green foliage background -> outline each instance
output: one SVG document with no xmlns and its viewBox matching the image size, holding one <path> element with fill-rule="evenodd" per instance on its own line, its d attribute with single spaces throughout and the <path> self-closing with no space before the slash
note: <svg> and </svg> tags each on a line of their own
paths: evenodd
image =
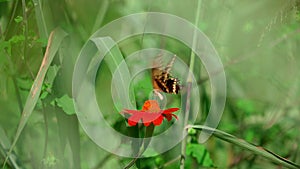
<svg viewBox="0 0 300 169">
<path fill-rule="evenodd" d="M 3 168 L 122 168 L 131 160 L 113 155 L 100 148 L 90 140 L 80 126 L 72 108 L 72 75 L 74 64 L 81 48 L 88 38 L 100 27 L 120 17 L 133 13 L 154 11 L 174 14 L 195 24 L 195 18 L 199 17 L 199 29 L 205 33 L 215 47 L 225 67 L 227 82 L 227 100 L 225 110 L 218 129 L 268 149 L 275 153 L 296 163 L 300 164 L 300 137 L 299 133 L 300 123 L 299 99 L 300 93 L 299 69 L 300 61 L 300 0 L 266 0 L 262 1 L 244 0 L 190 0 L 186 1 L 174 0 L 144 0 L 107 0 L 97 1 L 75 0 L 70 1 L 54 0 L 0 0 L 0 144 L 0 164 L 4 163 L 5 155 L 13 141 L 28 94 L 42 62 L 50 32 L 60 26 L 68 35 L 61 45 L 47 73 L 38 102 L 18 140 L 13 152 L 13 159 Z M 269 161 L 254 153 L 213 137 L 203 145 L 198 144 L 195 138 L 198 132 L 191 132 L 188 138 L 186 163 L 184 168 L 279 168 L 278 164 Z M 111 75 L 106 65 L 101 65 L 97 80 L 97 88 L 99 103 L 103 104 L 108 121 L 115 129 L 125 132 L 122 119 L 115 110 L 111 100 L 104 97 L 109 91 Z M 159 156 L 140 160 L 140 168 L 179 168 L 179 159 L 181 144 Z M 157 35 L 144 35 L 141 44 L 141 36 L 131 38 L 119 44 L 120 49 L 125 57 L 133 52 L 145 47 L 161 47 L 161 37 Z M 203 113 L 207 112 L 210 102 L 210 84 L 205 70 L 200 60 L 196 60 L 194 74 L 197 75 L 201 92 L 201 107 Z M 164 48 L 179 55 L 188 65 L 191 51 L 183 44 L 171 39 L 167 39 Z M 143 79 L 135 83 L 135 88 L 138 106 L 142 105 L 146 95 L 138 91 L 151 90 L 149 77 L 146 73 Z M 197 3 L 201 3 L 200 15 L 196 17 Z M 203 119 L 198 118 L 196 123 L 200 125 Z M 174 98 L 174 105 L 178 102 L 178 98 Z"/>
</svg>

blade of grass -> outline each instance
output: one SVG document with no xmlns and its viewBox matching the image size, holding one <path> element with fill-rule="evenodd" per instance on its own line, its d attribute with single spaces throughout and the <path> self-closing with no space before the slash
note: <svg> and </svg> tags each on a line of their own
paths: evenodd
<svg viewBox="0 0 300 169">
<path fill-rule="evenodd" d="M 44 79 L 47 71 L 54 57 L 57 52 L 62 41 L 67 34 L 61 29 L 58 28 L 51 32 L 48 42 L 47 48 L 41 65 L 38 73 L 32 86 L 29 94 L 26 101 L 22 114 L 15 136 L 14 140 L 7 154 L 4 162 L 3 167 L 4 168 L 7 161 L 10 156 L 10 155 L 18 140 L 20 135 L 24 128 L 38 100 L 41 90 Z"/>
<path fill-rule="evenodd" d="M 103 22 L 103 20 L 106 15 L 107 10 L 109 5 L 109 1 L 107 0 L 103 0 L 101 4 L 101 8 L 99 10 L 96 18 L 95 21 L 92 31 L 93 34 L 97 29 L 99 29 L 101 25 Z"/>
<path fill-rule="evenodd" d="M 44 17 L 41 1 L 39 0 L 33 0 L 33 1 L 35 8 L 36 17 L 36 21 L 39 31 L 40 37 L 43 39 L 47 39 L 47 38 L 49 35 L 48 36 L 48 32 L 46 24 Z"/>
<path fill-rule="evenodd" d="M 290 161 L 260 146 L 257 146 L 242 139 L 236 137 L 223 131 L 211 128 L 206 126 L 198 125 L 190 125 L 186 127 L 187 129 L 192 128 L 197 130 L 201 130 L 205 132 L 212 133 L 214 134 L 212 135 L 220 139 L 238 146 L 248 150 L 259 156 L 263 157 L 273 162 L 281 165 L 288 168 L 295 169 L 299 169 L 300 167 L 300 165 Z"/>
<path fill-rule="evenodd" d="M 5 150 L 9 149 L 10 145 L 9 139 L 8 138 L 6 134 L 5 133 L 4 129 L 0 126 L 0 152 L 3 157 L 5 157 L 6 153 L 5 155 Z M 19 169 L 21 168 L 17 163 L 18 160 L 17 160 L 16 156 L 10 156 L 9 159 L 10 165 L 14 167 L 15 169 Z"/>
<path fill-rule="evenodd" d="M 121 102 L 120 106 L 116 106 L 118 110 L 119 111 L 120 111 L 124 108 L 132 108 L 132 109 L 136 107 L 134 95 L 129 93 L 130 92 L 128 87 L 130 83 L 131 76 L 128 67 L 124 61 L 122 54 L 116 45 L 118 45 L 109 37 L 102 37 L 100 38 L 93 38 L 92 41 L 94 42 L 100 52 L 101 51 L 103 54 L 103 58 L 107 53 L 107 55 L 104 59 L 107 64 L 109 68 L 112 72 L 115 79 L 116 79 L 115 82 L 119 85 L 116 89 L 116 97 L 118 97 Z M 136 145 L 140 145 L 142 144 L 138 141 L 133 140 L 132 145 L 133 156 L 140 156 L 140 150 L 139 148 L 138 150 Z M 128 130 L 130 137 L 136 137 L 139 135 L 139 131 L 137 127 L 133 127 Z M 124 168 L 130 168 L 138 159 L 139 158 L 135 158 Z M 94 61 L 93 63 L 98 63 L 98 61 Z M 108 51 L 105 54 L 104 51 Z M 95 59 L 99 59 L 101 58 L 97 58 Z M 94 65 L 90 66 L 93 67 Z"/>
<path fill-rule="evenodd" d="M 135 103 L 135 98 L 130 96 L 134 96 L 130 93 L 128 86 L 130 85 L 130 82 L 131 76 L 127 65 L 126 62 L 123 62 L 124 60 L 123 56 L 121 52 L 116 45 L 116 43 L 109 37 L 105 37 L 101 38 L 93 38 L 92 40 L 95 44 L 97 47 L 99 51 L 104 52 L 102 51 L 106 51 L 108 52 L 103 55 L 105 62 L 106 62 L 116 81 L 115 81 L 118 85 L 117 89 L 116 87 L 116 92 L 118 95 L 119 100 L 122 101 L 122 106 L 117 106 L 119 112 L 120 111 L 125 107 L 127 108 L 131 108 L 131 109 L 136 107 Z M 98 63 L 98 61 L 94 61 L 94 63 Z M 105 57 L 104 57 L 106 54 L 109 56 Z M 96 65 L 91 65 L 91 67 L 92 67 Z M 128 94 L 130 98 L 128 100 Z M 97 59 L 102 59 L 100 58 L 94 58 Z"/>
</svg>

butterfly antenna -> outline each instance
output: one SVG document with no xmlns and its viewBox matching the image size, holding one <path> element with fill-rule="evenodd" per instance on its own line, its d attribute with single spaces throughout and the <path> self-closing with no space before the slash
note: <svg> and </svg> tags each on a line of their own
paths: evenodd
<svg viewBox="0 0 300 169">
<path fill-rule="evenodd" d="M 161 53 L 159 53 L 156 57 L 154 61 L 154 67 L 157 68 L 162 69 L 163 65 L 162 64 L 162 58 L 163 54 Z"/>
<path fill-rule="evenodd" d="M 165 72 L 168 74 L 170 71 L 175 61 L 176 57 L 176 55 L 174 55 L 172 59 L 168 64 L 165 69 Z"/>
</svg>

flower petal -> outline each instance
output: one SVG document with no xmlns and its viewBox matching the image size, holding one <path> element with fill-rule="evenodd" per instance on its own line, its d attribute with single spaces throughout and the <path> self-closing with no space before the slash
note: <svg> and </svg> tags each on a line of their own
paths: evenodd
<svg viewBox="0 0 300 169">
<path fill-rule="evenodd" d="M 142 118 L 142 120 L 144 124 L 147 123 L 147 124 L 152 122 L 160 116 L 162 115 L 158 113 L 152 113 L 144 112 Z"/>
<path fill-rule="evenodd" d="M 131 126 L 135 126 L 137 123 L 138 122 L 132 121 L 128 119 L 128 125 Z"/>
<path fill-rule="evenodd" d="M 172 113 L 177 111 L 180 109 L 178 108 L 168 108 L 170 109 L 163 110 L 163 114 L 172 114 Z"/>
<path fill-rule="evenodd" d="M 158 126 L 162 123 L 163 119 L 163 117 L 161 114 L 157 119 L 153 120 L 153 124 L 156 126 Z"/>
<path fill-rule="evenodd" d="M 143 122 L 144 126 L 148 127 L 151 123 L 152 122 Z"/>
<path fill-rule="evenodd" d="M 172 119 L 172 115 L 168 114 L 165 114 L 164 117 L 169 121 L 173 120 Z"/>
<path fill-rule="evenodd" d="M 171 115 L 174 116 L 176 119 L 177 121 L 178 119 L 177 115 L 173 114 Z"/>
<path fill-rule="evenodd" d="M 173 114 L 164 114 L 164 117 L 169 121 L 171 121 L 173 116 L 174 117 L 175 117 L 177 121 L 178 119 L 177 115 Z"/>
<path fill-rule="evenodd" d="M 170 108 L 165 110 L 161 110 L 157 101 L 153 100 L 147 100 L 144 104 L 142 109 L 141 111 L 137 110 L 132 110 L 124 109 L 121 113 L 125 114 L 129 114 L 130 116 L 128 119 L 128 125 L 130 126 L 134 126 L 141 121 L 145 125 L 143 126 L 148 126 L 152 123 L 156 126 L 161 125 L 164 118 L 166 118 L 169 122 L 174 116 L 177 120 L 179 118 L 172 112 L 175 112 L 179 110 L 179 108 Z"/>
<path fill-rule="evenodd" d="M 141 112 L 142 111 L 136 110 L 131 110 L 125 109 L 120 113 L 124 113 L 133 114 Z"/>
<path fill-rule="evenodd" d="M 130 117 L 128 118 L 128 122 L 129 126 L 135 126 L 142 118 L 141 114 L 140 113 L 136 113 L 134 114 Z"/>
</svg>

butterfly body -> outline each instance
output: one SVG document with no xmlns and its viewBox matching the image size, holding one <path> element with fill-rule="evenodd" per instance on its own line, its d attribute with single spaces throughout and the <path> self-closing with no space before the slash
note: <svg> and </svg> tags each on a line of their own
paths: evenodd
<svg viewBox="0 0 300 169">
<path fill-rule="evenodd" d="M 160 91 L 171 94 L 178 94 L 180 90 L 179 80 L 178 79 L 173 77 L 169 72 L 175 60 L 175 57 L 173 57 L 173 58 L 171 61 L 165 69 L 157 68 L 152 68 L 152 80 L 153 88 Z"/>
</svg>

